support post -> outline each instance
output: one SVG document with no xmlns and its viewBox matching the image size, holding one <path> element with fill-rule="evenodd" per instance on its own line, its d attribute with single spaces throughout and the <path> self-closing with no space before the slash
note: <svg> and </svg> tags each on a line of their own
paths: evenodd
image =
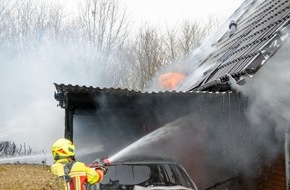
<svg viewBox="0 0 290 190">
<path fill-rule="evenodd" d="M 65 110 L 65 138 L 69 139 L 69 140 L 73 141 L 73 112 L 74 112 L 71 106 L 68 106 Z"/>
</svg>

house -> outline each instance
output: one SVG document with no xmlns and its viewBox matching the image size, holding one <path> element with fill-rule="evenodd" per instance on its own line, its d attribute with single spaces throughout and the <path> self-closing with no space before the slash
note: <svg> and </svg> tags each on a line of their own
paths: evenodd
<svg viewBox="0 0 290 190">
<path fill-rule="evenodd" d="M 259 86 L 255 82 L 259 80 L 264 81 L 263 77 L 269 73 L 268 66 L 278 64 L 272 61 L 283 55 L 287 61 L 287 53 L 281 54 L 287 47 L 289 33 L 290 5 L 289 0 L 246 0 L 234 14 L 224 28 L 211 38 L 209 42 L 201 47 L 201 51 L 194 55 L 192 70 L 184 70 L 182 82 L 171 91 L 157 91 L 139 92 L 126 89 L 102 88 L 73 85 L 55 84 L 56 90 L 55 97 L 59 106 L 65 110 L 65 128 L 64 133 L 66 137 L 75 141 L 76 145 L 82 148 L 84 159 L 110 155 L 125 147 L 157 129 L 165 128 L 159 134 L 155 134 L 152 144 L 148 141 L 141 142 L 137 148 L 130 151 L 146 154 L 160 154 L 174 157 L 186 168 L 197 185 L 201 189 L 220 184 L 216 189 L 289 189 L 289 136 L 288 132 L 289 122 L 287 112 L 288 99 L 283 99 L 284 103 L 278 105 L 282 108 L 271 112 L 271 105 L 264 109 L 263 104 L 268 104 L 262 92 L 258 98 L 252 94 Z M 243 91 L 241 85 L 250 85 L 252 89 Z M 280 83 L 278 76 L 284 76 L 280 75 L 274 75 L 276 84 Z M 202 73 L 195 80 L 196 70 Z M 254 100 L 264 100 L 257 104 L 253 105 Z M 268 87 L 271 92 L 275 90 L 274 85 Z M 142 144 L 147 144 L 143 150 Z M 284 94 L 280 91 L 278 95 Z"/>
</svg>

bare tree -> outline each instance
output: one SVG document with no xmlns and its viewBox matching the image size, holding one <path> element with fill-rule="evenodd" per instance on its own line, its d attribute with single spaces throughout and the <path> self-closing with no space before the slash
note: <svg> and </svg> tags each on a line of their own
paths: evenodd
<svg viewBox="0 0 290 190">
<path fill-rule="evenodd" d="M 32 154 L 32 148 L 29 146 L 30 147 L 26 148 L 25 142 L 23 146 L 21 145 L 16 145 L 14 141 L 0 141 L 0 157 L 6 156 L 5 157 L 9 156 L 22 155 L 28 155 Z M 23 150 L 22 147 L 25 147 Z"/>
<path fill-rule="evenodd" d="M 185 21 L 181 28 L 181 35 L 179 39 L 179 43 L 182 55 L 185 56 L 195 48 L 199 46 L 201 42 L 204 38 L 202 27 L 197 22 L 193 23 L 189 23 L 188 21 Z"/>
<path fill-rule="evenodd" d="M 11 30 L 9 19 L 10 17 L 13 5 L 13 2 L 12 2 L 8 0 L 2 0 L 4 1 L 0 1 L 0 50 L 1 50 L 0 54 L 3 58 L 4 57 L 8 56 L 9 52 L 9 42 L 7 39 L 9 35 L 9 30 Z"/>
<path fill-rule="evenodd" d="M 18 1 L 16 0 L 1 0 L 0 5 L 0 56 L 3 56 L 12 54 L 12 58 L 18 57 L 25 58 L 37 57 L 38 59 L 42 57 L 47 57 L 49 50 L 63 52 L 64 47 L 68 48 L 62 56 L 55 56 L 63 64 L 74 64 L 79 67 L 86 68 L 85 75 L 91 75 L 90 79 L 95 80 L 94 85 L 101 87 L 118 87 L 131 88 L 142 91 L 159 69 L 165 66 L 187 56 L 194 48 L 198 47 L 203 40 L 212 30 L 214 19 L 207 25 L 202 25 L 196 22 L 192 22 L 185 21 L 181 26 L 168 30 L 164 36 L 161 32 L 156 29 L 146 26 L 141 28 L 136 38 L 129 38 L 130 30 L 130 23 L 126 10 L 121 7 L 118 0 L 88 0 L 82 1 L 78 15 L 73 15 L 70 20 L 64 18 L 63 8 L 57 5 L 52 5 L 47 2 L 41 3 L 29 0 Z"/>
<path fill-rule="evenodd" d="M 11 6 L 9 6 L 10 4 L 8 0 L 3 0 L 2 2 L 1 0 L 0 7 L 0 36 L 2 40 L 4 34 L 6 23 L 7 25 L 7 19 L 9 15 L 11 10 Z"/>
<path fill-rule="evenodd" d="M 107 72 L 113 72 L 111 63 L 116 60 L 115 59 L 117 53 L 119 49 L 123 47 L 126 40 L 128 36 L 129 30 L 129 23 L 126 11 L 122 8 L 117 0 L 86 0 L 80 7 L 80 14 L 76 23 L 77 26 L 81 29 L 80 33 L 82 41 L 81 43 L 85 46 L 87 46 L 83 49 L 90 49 L 91 55 L 91 61 L 94 65 L 96 70 L 94 74 L 100 78 L 103 77 L 100 84 L 108 85 L 107 80 L 110 75 L 110 78 L 115 75 Z"/>
<path fill-rule="evenodd" d="M 145 86 L 151 86 L 152 83 L 158 85 L 159 75 L 162 74 L 166 74 L 166 72 L 182 72 L 180 73 L 186 72 L 187 68 L 189 64 L 188 63 L 191 58 L 191 54 L 196 48 L 200 46 L 203 40 L 217 29 L 218 24 L 217 20 L 210 19 L 208 23 L 202 24 L 198 22 L 193 22 L 185 21 L 178 27 L 171 29 L 167 29 L 167 33 L 161 38 L 160 47 L 161 47 L 159 52 L 162 56 L 163 63 L 155 66 L 157 66 L 154 74 Z"/>
<path fill-rule="evenodd" d="M 140 31 L 138 38 L 137 40 L 136 38 L 136 47 L 135 45 L 136 53 L 136 59 L 137 57 L 135 68 L 136 68 L 135 72 L 139 78 L 140 89 L 144 89 L 147 83 L 161 66 L 163 65 L 164 61 L 162 42 L 161 38 L 158 34 L 156 30 L 157 29 L 152 29 L 144 27 L 145 29 Z"/>
<path fill-rule="evenodd" d="M 205 38 L 213 32 L 217 25 L 213 25 L 213 21 L 208 24 L 203 25 L 197 22 L 184 21 L 184 23 L 178 27 L 169 30 L 168 28 L 164 36 L 157 29 L 144 25 L 134 40 L 126 45 L 126 48 L 123 48 L 121 54 L 122 60 L 126 63 L 123 68 L 126 68 L 128 78 L 127 83 L 131 88 L 138 90 L 143 90 L 150 84 L 153 77 L 162 69 L 169 65 L 178 64 L 187 58 L 193 50 L 199 46 Z M 134 84 L 129 82 L 134 80 Z"/>
<path fill-rule="evenodd" d="M 210 20 L 206 23 L 201 23 L 196 21 L 194 22 L 185 21 L 178 27 L 176 27 L 172 29 L 167 29 L 166 35 L 163 37 L 163 41 L 165 49 L 166 55 L 166 60 L 169 62 L 167 63 L 172 62 L 178 59 L 187 57 L 189 53 L 193 51 L 193 50 L 201 45 L 202 41 L 214 31 L 216 30 L 218 25 L 218 21 L 213 19 L 208 19 Z"/>
<path fill-rule="evenodd" d="M 177 59 L 180 53 L 178 47 L 178 37 L 177 32 L 178 32 L 176 28 L 172 28 L 174 29 L 167 29 L 167 31 L 164 37 L 162 38 L 164 45 L 165 51 L 164 49 L 166 60 L 167 63 L 171 62 Z"/>
<path fill-rule="evenodd" d="M 35 50 L 39 50 L 41 46 L 48 45 L 46 44 L 51 43 L 52 35 L 58 35 L 58 31 L 60 31 L 60 23 L 62 19 L 62 9 L 57 5 L 53 5 L 46 3 L 42 3 L 34 2 L 29 0 L 19 1 L 16 0 L 6 1 L 5 0 L 0 2 L 0 23 L 1 27 L 0 32 L 0 38 L 5 41 L 0 45 L 5 46 L 5 50 L 10 50 L 11 53 L 13 53 L 13 57 L 22 56 L 20 57 L 31 56 L 28 52 L 32 52 L 35 54 L 40 51 L 32 51 Z"/>
<path fill-rule="evenodd" d="M 120 68 L 114 73 L 119 75 L 119 80 L 115 82 L 117 83 L 119 87 L 129 88 L 127 89 L 142 90 L 141 86 L 140 73 L 140 66 L 138 63 L 138 58 L 136 50 L 136 42 L 132 40 L 126 43 L 126 45 L 119 49 L 118 54 L 118 58 L 116 62 L 119 66 L 118 68 Z"/>
</svg>

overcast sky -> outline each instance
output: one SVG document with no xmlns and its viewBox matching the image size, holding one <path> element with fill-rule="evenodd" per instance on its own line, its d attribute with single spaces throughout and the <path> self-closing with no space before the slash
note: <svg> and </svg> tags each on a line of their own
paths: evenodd
<svg viewBox="0 0 290 190">
<path fill-rule="evenodd" d="M 245 1 L 243 0 L 182 0 L 118 0 L 125 8 L 128 12 L 134 22 L 139 25 L 145 23 L 163 27 L 171 27 L 175 25 L 179 21 L 184 20 L 188 20 L 199 21 L 206 20 L 208 17 L 213 16 L 222 19 L 226 19 Z M 65 6 L 68 11 L 72 13 L 77 10 L 78 5 L 80 0 L 53 0 Z"/>
<path fill-rule="evenodd" d="M 222 18 L 226 18 L 230 16 L 240 5 L 244 1 L 240 0 L 179 0 L 119 0 L 124 3 L 128 10 L 134 17 L 137 21 L 142 22 L 148 22 L 157 25 L 162 25 L 166 24 L 170 26 L 181 20 L 201 20 L 205 19 L 210 16 L 214 16 Z"/>
</svg>

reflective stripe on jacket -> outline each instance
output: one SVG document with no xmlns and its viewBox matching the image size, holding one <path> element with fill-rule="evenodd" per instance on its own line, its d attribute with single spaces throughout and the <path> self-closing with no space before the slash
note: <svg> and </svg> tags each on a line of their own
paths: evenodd
<svg viewBox="0 0 290 190">
<path fill-rule="evenodd" d="M 99 170 L 96 170 L 92 168 L 88 167 L 83 163 L 78 161 L 76 161 L 72 166 L 69 175 L 72 179 L 70 183 L 70 190 L 85 190 L 85 188 L 84 183 L 93 184 L 100 182 L 103 178 L 103 172 Z M 64 165 L 70 161 L 67 159 L 60 159 L 55 162 L 51 167 L 51 172 L 56 175 L 61 177 L 65 175 L 64 172 Z"/>
</svg>

